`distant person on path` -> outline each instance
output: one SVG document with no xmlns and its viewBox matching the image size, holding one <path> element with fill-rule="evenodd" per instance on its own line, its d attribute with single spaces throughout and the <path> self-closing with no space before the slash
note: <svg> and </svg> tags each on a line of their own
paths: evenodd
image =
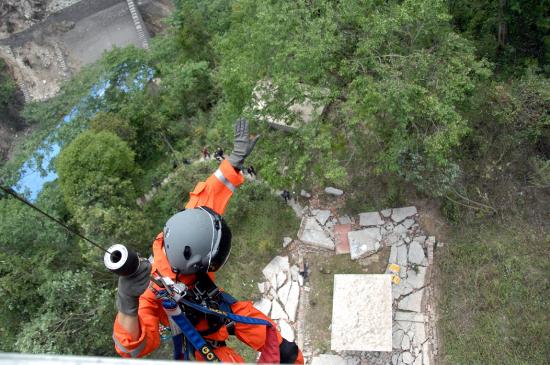
<svg viewBox="0 0 550 365">
<path fill-rule="evenodd" d="M 250 178 L 256 178 L 256 172 L 253 166 L 251 164 L 247 169 L 248 174 L 252 177 Z"/>
<path fill-rule="evenodd" d="M 210 159 L 210 154 L 207 147 L 204 147 L 202 151 L 203 157 L 206 160 Z"/>
<path fill-rule="evenodd" d="M 291 195 L 289 191 L 285 189 L 281 194 L 281 196 L 285 201 L 285 203 L 289 203 L 287 202 L 291 199 Z"/>
<path fill-rule="evenodd" d="M 220 162 L 224 160 L 224 152 L 222 148 L 220 147 L 218 147 L 215 152 L 214 157 L 218 162 Z"/>
</svg>

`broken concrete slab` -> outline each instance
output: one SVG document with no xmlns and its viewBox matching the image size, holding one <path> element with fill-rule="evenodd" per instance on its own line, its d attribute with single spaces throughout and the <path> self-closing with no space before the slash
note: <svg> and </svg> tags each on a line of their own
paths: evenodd
<svg viewBox="0 0 550 365">
<path fill-rule="evenodd" d="M 395 222 L 398 223 L 404 220 L 417 214 L 417 210 L 415 206 L 411 206 L 407 207 L 397 208 L 392 209 L 391 219 Z"/>
<path fill-rule="evenodd" d="M 355 260 L 376 252 L 380 249 L 381 245 L 380 243 L 381 239 L 380 228 L 366 228 L 366 229 L 355 231 L 351 231 L 348 233 L 348 237 L 350 248 L 350 255 L 352 260 Z"/>
<path fill-rule="evenodd" d="M 369 212 L 367 213 L 360 213 L 359 215 L 360 221 L 360 225 L 363 226 L 376 226 L 383 225 L 384 221 L 380 216 L 378 212 Z"/>
<path fill-rule="evenodd" d="M 270 310 L 271 310 L 272 302 L 266 298 L 264 297 L 259 301 L 254 303 L 254 307 L 263 313 L 267 316 L 269 316 Z"/>
<path fill-rule="evenodd" d="M 286 303 L 291 286 L 291 281 L 287 281 L 277 292 L 277 295 L 279 299 L 283 305 Z"/>
<path fill-rule="evenodd" d="M 330 210 L 322 210 L 314 209 L 316 210 L 312 210 L 312 213 L 320 224 L 324 226 L 331 214 Z"/>
<path fill-rule="evenodd" d="M 271 317 L 273 320 L 282 319 L 288 320 L 288 316 L 281 305 L 277 300 L 273 300 L 272 303 Z"/>
<path fill-rule="evenodd" d="M 425 319 L 424 313 L 406 312 L 400 311 L 396 311 L 394 319 L 396 320 L 394 321 L 404 321 L 413 322 L 424 323 Z"/>
<path fill-rule="evenodd" d="M 391 275 L 348 275 L 336 274 L 334 278 L 334 288 L 331 333 L 331 350 L 336 351 L 392 351 L 392 312 Z"/>
<path fill-rule="evenodd" d="M 427 264 L 427 260 L 425 255 L 424 250 L 419 242 L 415 241 L 413 241 L 410 245 L 409 247 L 408 258 L 409 263 L 413 264 L 426 266 Z"/>
<path fill-rule="evenodd" d="M 262 270 L 263 276 L 270 282 L 271 286 L 277 288 L 277 274 L 282 271 L 289 271 L 289 261 L 287 256 L 277 256 L 272 259 L 270 263 Z"/>
<path fill-rule="evenodd" d="M 417 269 L 408 269 L 407 272 L 406 283 L 415 289 L 419 289 L 425 285 L 425 278 L 427 270 L 427 268 L 425 267 L 419 266 L 415 268 Z"/>
<path fill-rule="evenodd" d="M 301 241 L 307 244 L 318 247 L 333 250 L 335 246 L 334 242 L 323 229 L 316 219 L 312 217 L 304 217 L 302 220 L 300 231 L 298 236 Z"/>
<path fill-rule="evenodd" d="M 401 245 L 397 246 L 397 264 L 402 267 L 402 271 L 404 271 L 406 266 L 407 266 L 408 261 L 408 257 L 407 246 L 403 244 L 404 245 Z"/>
<path fill-rule="evenodd" d="M 283 240 L 283 248 L 285 248 L 292 242 L 292 238 L 290 237 L 284 237 Z"/>
<path fill-rule="evenodd" d="M 343 215 L 338 218 L 339 223 L 342 224 L 351 224 L 353 223 L 351 217 L 347 215 Z"/>
<path fill-rule="evenodd" d="M 398 305 L 398 309 L 408 311 L 418 312 L 422 312 L 422 301 L 424 289 L 422 289 L 405 297 L 399 301 Z"/>
<path fill-rule="evenodd" d="M 292 342 L 295 340 L 295 336 L 293 328 L 290 325 L 286 320 L 280 320 L 278 324 L 281 335 L 283 338 L 290 342 Z"/>
<path fill-rule="evenodd" d="M 297 282 L 293 281 L 290 288 L 286 302 L 284 305 L 285 310 L 288 315 L 288 319 L 292 322 L 294 322 L 296 318 L 296 315 L 299 303 L 300 288 Z"/>
<path fill-rule="evenodd" d="M 385 218 L 389 218 L 390 217 L 392 213 L 392 209 L 385 209 L 381 211 L 380 210 L 381 215 Z"/>
<path fill-rule="evenodd" d="M 349 244 L 348 235 L 352 228 L 352 224 L 338 224 L 334 226 L 335 246 L 335 254 L 346 254 L 350 252 L 350 248 Z"/>
</svg>

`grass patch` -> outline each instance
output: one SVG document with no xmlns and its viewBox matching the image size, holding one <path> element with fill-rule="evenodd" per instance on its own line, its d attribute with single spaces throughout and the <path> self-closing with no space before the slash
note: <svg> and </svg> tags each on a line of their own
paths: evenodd
<svg viewBox="0 0 550 365">
<path fill-rule="evenodd" d="M 312 254 L 307 255 L 305 259 L 309 265 L 310 273 L 308 286 L 311 288 L 309 295 L 307 304 L 309 308 L 306 315 L 306 325 L 305 330 L 313 348 L 322 353 L 330 352 L 330 326 L 332 322 L 332 310 L 334 274 L 365 274 L 364 268 L 355 261 L 351 261 L 349 255 L 337 255 L 320 253 Z M 389 250 L 385 250 L 377 254 L 379 258 L 376 263 L 373 259 L 367 267 L 369 274 L 383 273 L 386 266 Z"/>
<path fill-rule="evenodd" d="M 451 244 L 447 246 L 439 260 L 439 324 L 443 345 L 443 363 L 454 364 L 543 364 L 550 359 L 550 262 L 550 235 L 543 229 L 526 224 L 499 222 L 500 224 L 483 225 L 475 227 L 465 225 L 451 234 Z"/>
</svg>

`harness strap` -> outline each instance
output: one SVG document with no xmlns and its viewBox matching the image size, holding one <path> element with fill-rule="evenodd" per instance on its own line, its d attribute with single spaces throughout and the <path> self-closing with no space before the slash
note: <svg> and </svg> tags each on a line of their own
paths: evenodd
<svg viewBox="0 0 550 365">
<path fill-rule="evenodd" d="M 226 318 L 238 323 L 260 325 L 264 325 L 271 328 L 272 324 L 269 321 L 261 319 L 243 316 L 238 315 L 220 310 L 216 310 L 208 308 L 202 306 L 192 302 L 186 299 L 179 300 L 185 305 L 203 313 L 208 314 L 214 315 L 222 318 Z"/>
<path fill-rule="evenodd" d="M 172 316 L 172 318 L 181 329 L 185 336 L 189 341 L 194 348 L 198 349 L 203 359 L 209 362 L 220 362 L 220 360 L 215 354 L 212 350 L 211 346 L 206 342 L 191 323 L 185 316 L 182 312 L 180 314 Z"/>
</svg>

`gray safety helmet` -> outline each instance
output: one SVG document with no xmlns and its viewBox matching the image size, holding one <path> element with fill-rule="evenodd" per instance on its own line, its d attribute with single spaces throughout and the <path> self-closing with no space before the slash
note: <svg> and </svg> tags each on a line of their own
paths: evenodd
<svg viewBox="0 0 550 365">
<path fill-rule="evenodd" d="M 172 216 L 166 223 L 164 229 L 164 246 L 168 260 L 174 272 L 185 274 L 191 274 L 199 272 L 216 271 L 222 267 L 228 259 L 231 248 L 231 233 L 222 217 L 206 206 L 182 211 Z"/>
</svg>

